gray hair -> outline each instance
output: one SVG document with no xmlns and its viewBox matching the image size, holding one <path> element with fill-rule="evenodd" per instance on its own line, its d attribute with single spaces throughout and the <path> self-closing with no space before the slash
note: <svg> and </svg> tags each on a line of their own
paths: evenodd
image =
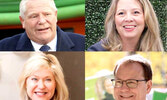
<svg viewBox="0 0 167 100">
<path fill-rule="evenodd" d="M 20 7 L 19 7 L 19 10 L 20 10 L 20 15 L 24 19 L 25 16 L 24 15 L 27 9 L 27 7 L 26 7 L 27 5 L 26 6 L 27 2 L 31 1 L 31 0 L 21 0 L 21 2 L 20 2 Z M 50 1 L 49 3 L 50 3 L 50 5 L 54 10 L 57 11 L 57 9 L 54 0 L 47 0 L 47 1 Z M 33 1 L 33 0 L 32 0 Z"/>
</svg>

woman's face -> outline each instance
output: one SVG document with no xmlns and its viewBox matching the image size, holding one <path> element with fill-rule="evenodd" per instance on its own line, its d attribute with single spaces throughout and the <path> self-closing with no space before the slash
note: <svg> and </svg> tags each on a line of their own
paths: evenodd
<svg viewBox="0 0 167 100">
<path fill-rule="evenodd" d="M 134 39 L 139 39 L 143 31 L 145 26 L 143 10 L 141 5 L 139 1 L 137 0 L 119 0 L 117 6 L 115 17 L 115 20 L 116 28 L 122 40 L 129 39 L 127 40 Z"/>
<path fill-rule="evenodd" d="M 56 85 L 56 81 L 55 81 L 53 73 L 48 69 L 44 68 L 40 68 L 29 76 L 26 81 L 26 87 L 28 96 L 32 99 L 30 100 L 50 100 L 53 96 L 55 91 Z"/>
</svg>

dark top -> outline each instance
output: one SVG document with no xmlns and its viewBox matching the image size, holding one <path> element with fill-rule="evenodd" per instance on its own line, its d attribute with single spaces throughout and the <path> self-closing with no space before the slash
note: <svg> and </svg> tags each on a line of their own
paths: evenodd
<svg viewBox="0 0 167 100">
<path fill-rule="evenodd" d="M 57 28 L 57 51 L 84 51 L 85 49 L 85 36 L 77 34 L 70 32 L 66 32 L 62 31 L 58 26 Z M 6 38 L 0 41 L 0 51 L 34 51 L 34 49 L 30 41 L 30 40 L 27 35 L 25 31 L 24 33 L 23 33 Z"/>
<path fill-rule="evenodd" d="M 88 51 L 108 51 L 103 47 L 102 46 L 102 41 L 100 41 L 96 43 L 91 46 L 86 50 Z"/>
</svg>

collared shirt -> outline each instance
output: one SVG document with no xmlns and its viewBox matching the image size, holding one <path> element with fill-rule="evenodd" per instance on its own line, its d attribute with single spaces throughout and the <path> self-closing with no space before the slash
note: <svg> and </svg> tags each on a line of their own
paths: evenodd
<svg viewBox="0 0 167 100">
<path fill-rule="evenodd" d="M 57 43 L 57 34 L 54 39 L 50 42 L 47 44 L 45 45 L 48 45 L 50 48 L 49 52 L 50 51 L 56 51 Z M 42 46 L 44 45 L 42 45 L 31 40 L 30 40 L 33 46 L 35 51 L 41 51 L 39 50 Z"/>
</svg>

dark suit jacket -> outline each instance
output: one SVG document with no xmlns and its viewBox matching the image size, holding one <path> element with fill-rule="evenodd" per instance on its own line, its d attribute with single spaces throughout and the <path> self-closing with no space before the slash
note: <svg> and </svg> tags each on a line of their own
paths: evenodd
<svg viewBox="0 0 167 100">
<path fill-rule="evenodd" d="M 58 26 L 57 28 L 57 51 L 84 51 L 85 49 L 85 37 L 81 35 L 69 32 L 66 32 L 62 31 Z M 34 49 L 30 41 L 30 40 L 27 35 L 26 32 L 10 37 L 6 38 L 0 41 L 0 51 L 34 51 Z"/>
<path fill-rule="evenodd" d="M 100 41 L 96 43 L 91 46 L 86 50 L 88 51 L 108 51 L 103 47 L 102 46 L 102 41 Z"/>
</svg>

